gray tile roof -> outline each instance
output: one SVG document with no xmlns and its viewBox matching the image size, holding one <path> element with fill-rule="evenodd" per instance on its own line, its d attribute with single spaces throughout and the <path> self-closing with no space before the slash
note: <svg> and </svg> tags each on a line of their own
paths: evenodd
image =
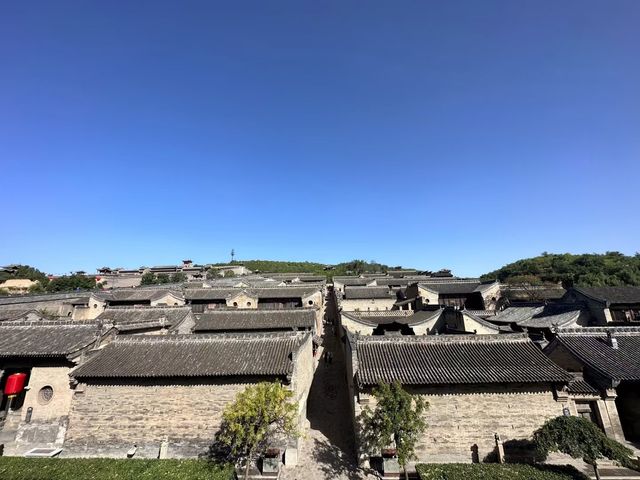
<svg viewBox="0 0 640 480">
<path fill-rule="evenodd" d="M 306 286 L 290 286 L 278 287 L 256 288 L 215 288 L 189 289 L 185 290 L 185 298 L 188 300 L 225 300 L 243 292 L 250 297 L 259 299 L 278 298 L 303 298 L 320 291 L 320 287 Z"/>
<path fill-rule="evenodd" d="M 14 309 L 0 309 L 0 321 L 14 320 L 22 317 L 30 313 L 34 314 L 39 315 L 36 309 L 30 308 L 24 308 L 20 309 L 16 308 Z"/>
<path fill-rule="evenodd" d="M 198 289 L 187 289 L 183 292 L 186 300 L 225 300 L 241 292 L 243 288 L 202 288 Z"/>
<path fill-rule="evenodd" d="M 13 322 L 0 324 L 0 358 L 15 357 L 65 357 L 78 351 L 90 345 L 96 340 L 97 322 L 87 323 L 45 321 L 47 322 Z"/>
<path fill-rule="evenodd" d="M 564 347 L 587 366 L 606 378 L 617 381 L 624 380 L 640 381 L 640 327 L 587 327 L 589 328 L 560 329 L 553 343 L 548 346 L 547 350 L 553 349 L 556 342 Z M 614 349 L 609 345 L 606 332 L 610 332 L 617 341 L 618 348 Z"/>
<path fill-rule="evenodd" d="M 385 337 L 363 336 L 356 336 L 356 351 L 358 363 L 358 381 L 366 385 L 373 385 L 381 381 L 390 382 L 398 380 L 404 384 L 426 385 L 569 382 L 573 377 L 546 357 L 534 343 L 523 334 L 500 334 L 498 335 L 458 335 Z"/>
<path fill-rule="evenodd" d="M 345 286 L 365 286 L 371 283 L 377 279 L 372 278 L 348 277 L 333 277 L 333 281 L 341 284 Z"/>
<path fill-rule="evenodd" d="M 527 306 L 519 306 L 509 307 L 488 319 L 491 323 L 508 324 L 515 323 L 521 327 L 532 328 L 543 328 L 562 327 L 572 325 L 577 321 L 581 314 L 586 313 L 586 310 L 579 305 L 575 304 L 547 304 L 549 305 Z"/>
<path fill-rule="evenodd" d="M 144 306 L 146 307 L 109 307 L 96 318 L 106 323 L 114 324 L 118 330 L 122 331 L 167 326 L 165 327 L 175 326 L 191 314 L 191 309 L 189 306 L 157 307 Z"/>
<path fill-rule="evenodd" d="M 395 311 L 387 312 L 380 312 L 386 314 L 378 315 L 371 315 L 370 312 L 342 312 L 342 315 L 356 321 L 372 326 L 383 325 L 395 323 L 401 324 L 405 324 L 410 326 L 417 325 L 431 321 L 438 318 L 444 312 L 444 308 L 432 311 L 417 311 L 410 315 L 404 315 L 388 314 Z M 404 311 L 396 311 L 399 312 L 406 312 Z"/>
<path fill-rule="evenodd" d="M 253 309 L 225 310 L 221 309 L 206 312 L 200 315 L 195 324 L 194 331 L 198 332 L 209 331 L 265 330 L 270 329 L 288 330 L 297 328 L 312 329 L 315 323 L 315 310 L 302 308 L 295 309 L 266 310 Z"/>
<path fill-rule="evenodd" d="M 419 287 L 444 295 L 466 295 L 477 292 L 481 285 L 480 281 L 470 281 L 468 282 L 430 282 L 426 283 L 420 282 Z"/>
<path fill-rule="evenodd" d="M 576 379 L 571 381 L 568 385 L 569 393 L 580 395 L 599 395 L 599 390 L 594 387 L 583 379 Z"/>
<path fill-rule="evenodd" d="M 390 291 L 388 287 L 384 286 L 358 287 L 360 286 L 349 286 L 345 288 L 344 293 L 345 299 L 376 299 L 395 298 L 395 295 Z"/>
<path fill-rule="evenodd" d="M 604 301 L 608 301 L 612 304 L 627 304 L 640 303 L 640 287 L 628 286 L 608 286 L 604 287 L 576 287 L 575 290 L 584 294 L 590 297 Z"/>
<path fill-rule="evenodd" d="M 98 293 L 96 296 L 103 298 L 109 301 L 149 301 L 158 299 L 168 294 L 172 294 L 180 298 L 182 297 L 182 293 L 176 290 L 172 290 L 164 288 L 135 288 L 130 289 L 119 289 Z"/>
<path fill-rule="evenodd" d="M 227 334 L 209 335 L 194 335 L 133 336 L 119 337 L 103 348 L 101 352 L 72 372 L 75 378 L 141 378 L 249 376 L 285 376 L 291 374 L 293 370 L 292 358 L 306 340 L 312 337 L 310 333 L 281 333 L 273 334 L 231 335 Z"/>
</svg>

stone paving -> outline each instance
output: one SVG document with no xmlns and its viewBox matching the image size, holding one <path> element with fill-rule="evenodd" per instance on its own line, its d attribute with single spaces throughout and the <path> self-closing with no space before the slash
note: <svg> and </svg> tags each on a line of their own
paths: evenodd
<svg viewBox="0 0 640 480">
<path fill-rule="evenodd" d="M 333 354 L 333 361 L 328 365 L 322 358 L 315 373 L 308 400 L 307 418 L 310 423 L 310 429 L 302 440 L 297 467 L 292 469 L 285 467 L 281 479 L 286 480 L 320 480 L 324 479 L 357 480 L 368 478 L 357 466 L 355 456 L 355 446 L 353 424 L 349 403 L 344 356 L 339 339 L 335 336 L 333 328 L 330 324 L 326 329 L 324 337 L 324 349 Z M 328 305 L 327 312 L 331 311 L 332 305 Z"/>
</svg>

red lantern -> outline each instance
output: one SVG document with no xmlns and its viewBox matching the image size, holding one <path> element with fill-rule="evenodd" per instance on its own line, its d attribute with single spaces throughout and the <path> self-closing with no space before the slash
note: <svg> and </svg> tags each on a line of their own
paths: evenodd
<svg viewBox="0 0 640 480">
<path fill-rule="evenodd" d="M 4 390 L 5 395 L 14 396 L 20 394 L 24 389 L 27 377 L 27 373 L 16 373 L 8 376 L 6 382 Z"/>
</svg>

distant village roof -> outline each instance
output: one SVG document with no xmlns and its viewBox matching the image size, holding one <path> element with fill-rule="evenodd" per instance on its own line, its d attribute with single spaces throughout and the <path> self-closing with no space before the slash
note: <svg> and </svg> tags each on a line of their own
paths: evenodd
<svg viewBox="0 0 640 480">
<path fill-rule="evenodd" d="M 640 287 L 628 286 L 606 286 L 604 287 L 577 287 L 573 289 L 587 296 L 604 302 L 608 302 L 612 304 L 627 304 L 640 303 Z"/>
<path fill-rule="evenodd" d="M 614 380 L 640 380 L 640 327 L 588 327 L 590 328 L 559 329 L 556 338 L 544 351 L 550 352 L 558 345 L 563 346 L 580 361 L 604 377 Z M 617 343 L 617 349 L 611 346 L 607 333 L 611 334 Z"/>
<path fill-rule="evenodd" d="M 41 316 L 39 312 L 35 309 L 31 308 L 17 308 L 13 309 L 0 309 L 0 321 L 16 320 L 21 318 L 29 314 L 38 315 L 36 316 Z"/>
<path fill-rule="evenodd" d="M 388 287 L 384 286 L 373 286 L 367 287 L 349 286 L 345 288 L 344 295 L 346 299 L 376 299 L 395 298 L 392 292 L 390 292 Z"/>
<path fill-rule="evenodd" d="M 44 323 L 36 322 L 11 322 L 11 324 L 0 323 L 0 358 L 15 357 L 65 357 L 78 351 L 90 345 L 96 340 L 97 328 L 96 322 L 79 324 L 75 322 L 48 322 Z"/>
<path fill-rule="evenodd" d="M 495 282 L 487 283 L 483 283 L 478 280 L 458 281 L 460 280 L 447 282 L 439 278 L 440 282 L 420 282 L 419 287 L 444 295 L 451 295 L 458 294 L 465 295 L 477 292 L 480 292 L 495 285 Z"/>
<path fill-rule="evenodd" d="M 170 327 L 178 324 L 193 312 L 190 307 L 186 306 L 158 307 L 145 306 L 143 307 L 108 307 L 96 318 L 101 321 L 111 323 L 120 331 L 133 330 L 157 327 Z"/>
<path fill-rule="evenodd" d="M 188 300 L 225 300 L 243 292 L 247 294 L 247 296 L 255 298 L 304 298 L 316 292 L 320 291 L 320 287 L 306 286 L 290 286 L 276 287 L 252 288 L 215 288 L 185 289 L 185 298 Z"/>
<path fill-rule="evenodd" d="M 249 376 L 286 376 L 293 372 L 293 359 L 296 353 L 311 334 L 291 333 L 281 334 L 207 335 L 192 335 L 138 336 L 118 337 L 95 356 L 72 372 L 75 378 L 142 378 Z"/>
<path fill-rule="evenodd" d="M 182 295 L 181 292 L 172 290 L 165 288 L 135 288 L 133 289 L 118 289 L 105 292 L 100 292 L 96 294 L 96 296 L 112 301 L 150 301 L 158 299 L 170 294 L 181 299 Z"/>
<path fill-rule="evenodd" d="M 524 334 L 504 334 L 500 335 L 458 335 L 383 337 L 371 336 L 356 336 L 357 371 L 358 381 L 366 385 L 374 385 L 381 381 L 388 382 L 399 381 L 404 384 L 424 385 L 475 384 L 513 383 L 569 382 L 574 377 L 559 367 L 544 355 L 534 343 Z"/>
<path fill-rule="evenodd" d="M 514 323 L 521 327 L 532 328 L 547 328 L 568 326 L 575 323 L 584 311 L 580 305 L 574 304 L 549 304 L 547 305 L 523 306 L 509 307 L 492 317 L 488 318 L 489 322 L 500 324 L 510 324 Z"/>
<path fill-rule="evenodd" d="M 300 328 L 311 329 L 315 323 L 315 310 L 300 308 L 275 310 L 266 309 L 214 310 L 201 314 L 197 320 L 194 328 L 194 332 L 213 331 L 261 330 L 270 329 L 293 329 Z"/>
<path fill-rule="evenodd" d="M 353 286 L 365 286 L 373 282 L 375 278 L 348 277 L 339 277 L 337 276 L 333 278 L 334 282 L 340 283 L 346 286 L 352 285 Z"/>
<path fill-rule="evenodd" d="M 440 317 L 444 310 L 438 308 L 437 310 L 425 311 L 427 310 L 411 312 L 402 310 L 379 312 L 381 315 L 372 314 L 373 312 L 342 312 L 342 315 L 355 321 L 372 326 L 391 324 L 396 323 L 401 324 L 405 324 L 410 326 L 428 322 Z M 406 313 L 413 313 L 407 316 Z"/>
</svg>

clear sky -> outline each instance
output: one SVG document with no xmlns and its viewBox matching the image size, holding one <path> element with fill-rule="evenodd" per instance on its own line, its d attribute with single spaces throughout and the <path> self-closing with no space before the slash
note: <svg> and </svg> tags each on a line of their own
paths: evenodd
<svg viewBox="0 0 640 480">
<path fill-rule="evenodd" d="M 334 263 L 355 258 L 428 269 L 450 268 L 460 275 L 478 275 L 519 258 L 549 252 L 602 252 L 615 249 L 631 255 L 640 249 L 640 0 L 370 1 L 85 1 L 4 2 L 0 8 L 0 191 L 2 195 L 0 263 L 27 263 L 52 273 L 101 267 L 176 263 L 186 257 L 198 262 L 225 261 L 232 247 L 240 259 L 307 260 Z"/>
</svg>

